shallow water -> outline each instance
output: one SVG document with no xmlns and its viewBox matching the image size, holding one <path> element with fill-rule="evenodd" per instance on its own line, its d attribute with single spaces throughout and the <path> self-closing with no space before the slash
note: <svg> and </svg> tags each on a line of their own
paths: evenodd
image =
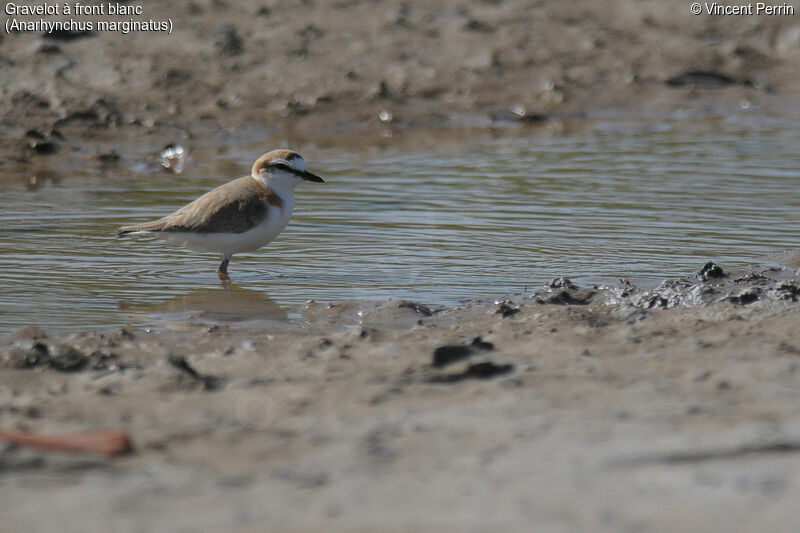
<svg viewBox="0 0 800 533">
<path fill-rule="evenodd" d="M 793 119 L 742 116 L 708 120 L 599 120 L 576 134 L 504 134 L 502 139 L 474 142 L 460 150 L 410 150 L 359 151 L 305 150 L 309 169 L 327 178 L 328 184 L 303 184 L 298 188 L 295 214 L 287 230 L 265 249 L 236 256 L 230 266 L 234 287 L 222 287 L 214 274 L 219 261 L 215 255 L 188 251 L 153 238 L 114 239 L 115 227 L 160 217 L 222 182 L 246 174 L 253 159 L 267 149 L 259 142 L 220 147 L 191 146 L 198 164 L 177 176 L 140 163 L 110 167 L 78 164 L 29 184 L 27 176 L 2 176 L 3 209 L 0 213 L 0 335 L 27 323 L 63 330 L 132 324 L 149 325 L 189 319 L 228 323 L 291 319 L 306 301 L 397 298 L 436 304 L 453 304 L 468 299 L 518 293 L 562 275 L 584 283 L 613 282 L 620 277 L 645 280 L 682 276 L 711 259 L 734 269 L 797 247 L 800 204 L 800 134 Z M 139 161 L 153 160 L 154 154 L 135 154 Z"/>
</svg>

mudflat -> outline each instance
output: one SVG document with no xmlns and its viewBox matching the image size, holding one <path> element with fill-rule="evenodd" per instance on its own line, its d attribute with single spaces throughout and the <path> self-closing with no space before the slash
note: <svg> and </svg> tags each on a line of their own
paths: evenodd
<svg viewBox="0 0 800 533">
<path fill-rule="evenodd" d="M 0 340 L 0 426 L 45 435 L 119 429 L 129 436 L 133 452 L 116 457 L 61 453 L 0 442 L 0 517 L 8 531 L 277 530 L 452 530 L 625 531 L 792 530 L 800 487 L 800 374 L 800 283 L 796 253 L 780 264 L 731 273 L 724 265 L 686 265 L 685 277 L 653 286 L 588 287 L 560 278 L 531 293 L 448 308 L 417 301 L 311 302 L 302 310 L 303 320 L 257 328 L 188 324 L 52 334 L 32 324 Z M 73 165 L 98 158 L 110 162 L 144 146 L 156 153 L 165 145 L 204 136 L 260 135 L 302 146 L 377 146 L 398 142 L 428 146 L 510 128 L 529 136 L 569 118 L 611 113 L 631 116 L 723 114 L 732 109 L 769 114 L 790 110 L 797 94 L 800 25 L 792 16 L 694 16 L 688 2 L 580 1 L 564 3 L 503 0 L 409 2 L 194 2 L 145 5 L 135 20 L 172 21 L 173 32 L 13 32 L 0 38 L 1 180 L 26 179 L 30 169 L 58 171 L 65 158 Z"/>
<path fill-rule="evenodd" d="M 141 15 L 59 16 L 42 20 L 92 23 L 92 30 L 13 31 L 0 40 L 1 114 L 2 152 L 7 165 L 59 153 L 92 155 L 102 147 L 124 151 L 126 142 L 153 147 L 212 132 L 233 135 L 252 128 L 300 144 L 311 140 L 315 145 L 379 143 L 387 126 L 395 133 L 445 127 L 448 136 L 510 122 L 535 127 L 549 120 L 608 112 L 642 116 L 680 111 L 694 115 L 724 111 L 725 105 L 784 113 L 799 88 L 795 68 L 800 49 L 800 26 L 794 16 L 727 16 L 693 15 L 686 1 L 642 2 L 623 0 L 532 3 L 524 0 L 424 1 L 261 2 L 249 0 L 233 2 L 207 0 L 142 6 Z M 98 22 L 134 22 L 170 26 L 171 30 L 98 31 Z M 8 15 L 10 20 L 39 21 L 36 17 Z M 417 142 L 430 143 L 423 135 Z"/>
<path fill-rule="evenodd" d="M 734 277 L 716 265 L 647 290 L 624 282 L 614 287 L 579 287 L 562 278 L 531 294 L 499 302 L 477 302 L 454 309 L 403 301 L 326 304 L 310 302 L 303 310 L 305 322 L 267 328 L 192 326 L 49 335 L 31 326 L 15 332 L 0 345 L 0 422 L 44 434 L 115 428 L 128 433 L 134 453 L 116 458 L 62 454 L 6 445 L 0 450 L 0 503 L 6 526 L 15 530 L 57 530 L 56 515 L 82 527 L 131 531 L 155 529 L 415 530 L 436 527 L 479 531 L 493 526 L 511 530 L 666 530 L 749 529 L 768 523 L 780 530 L 793 519 L 800 446 L 798 367 L 800 352 L 800 277 L 780 268 Z"/>
</svg>

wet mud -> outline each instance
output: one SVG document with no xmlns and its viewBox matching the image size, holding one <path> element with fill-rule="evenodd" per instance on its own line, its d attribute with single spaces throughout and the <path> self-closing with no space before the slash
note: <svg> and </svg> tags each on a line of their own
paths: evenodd
<svg viewBox="0 0 800 533">
<path fill-rule="evenodd" d="M 724 264 L 687 265 L 694 273 L 652 284 L 581 285 L 563 277 L 529 293 L 445 308 L 426 302 L 310 302 L 301 310 L 302 324 L 290 322 L 272 301 L 250 294 L 244 311 L 269 323 L 240 327 L 242 295 L 198 317 L 184 316 L 222 297 L 221 291 L 197 291 L 148 311 L 180 317 L 158 329 L 123 328 L 55 334 L 30 325 L 0 340 L 0 428 L 39 435 L 81 435 L 98 430 L 121 431 L 131 439 L 133 453 L 113 458 L 38 449 L 0 439 L 0 516 L 7 531 L 115 530 L 324 531 L 383 530 L 631 531 L 792 530 L 800 488 L 800 359 L 800 276 L 796 263 L 732 273 Z M 202 1 L 153 3 L 149 16 L 176 21 L 173 35 L 96 32 L 16 32 L 0 37 L 0 183 L 23 181 L 31 190 L 87 166 L 111 173 L 122 164 L 178 173 L 193 163 L 185 146 L 244 141 L 299 148 L 437 147 L 475 137 L 563 131 L 568 121 L 610 113 L 616 116 L 724 116 L 736 112 L 791 113 L 796 105 L 800 33 L 795 17 L 691 17 L 688 2 L 478 0 L 461 2 Z"/>
<path fill-rule="evenodd" d="M 725 113 L 724 107 L 785 111 L 797 91 L 794 69 L 800 46 L 793 17 L 756 17 L 750 25 L 735 17 L 692 16 L 683 2 L 648 4 L 625 2 L 532 3 L 521 0 L 452 2 L 432 4 L 415 0 L 406 2 L 278 3 L 200 1 L 146 7 L 148 17 L 174 20 L 173 34 L 93 31 L 73 33 L 13 32 L 0 40 L 0 102 L 3 166 L 16 172 L 66 156 L 110 162 L 129 155 L 128 143 L 154 151 L 195 138 L 268 138 L 318 146 L 396 142 L 411 130 L 411 142 L 428 143 L 421 131 L 437 130 L 437 138 L 511 128 L 556 128 L 562 121 L 608 111 L 637 115 L 692 110 L 692 114 Z"/>
<path fill-rule="evenodd" d="M 556 278 L 542 289 L 534 292 L 531 298 L 542 304 L 585 305 L 593 304 L 631 306 L 647 310 L 680 307 L 701 307 L 729 301 L 742 306 L 759 302 L 766 306 L 771 302 L 798 302 L 800 298 L 800 277 L 791 267 L 773 267 L 734 274 L 726 274 L 718 264 L 709 261 L 694 274 L 682 278 L 663 281 L 654 288 L 638 287 L 625 278 L 616 286 L 597 286 L 582 289 L 567 278 Z"/>
<path fill-rule="evenodd" d="M 555 524 L 572 527 L 615 509 L 626 509 L 610 521 L 609 531 L 634 520 L 691 529 L 698 525 L 693 516 L 659 511 L 729 490 L 705 505 L 724 524 L 767 517 L 754 502 L 764 498 L 793 508 L 796 497 L 799 381 L 798 271 L 788 266 L 729 272 L 724 265 L 705 264 L 686 277 L 642 288 L 624 279 L 618 285 L 583 287 L 562 277 L 531 293 L 449 308 L 408 301 L 307 303 L 305 325 L 277 321 L 266 327 L 236 327 L 188 322 L 156 329 L 123 328 L 111 331 L 52 334 L 27 326 L 0 341 L 0 426 L 37 435 L 82 434 L 109 431 L 129 437 L 131 453 L 113 459 L 31 448 L 11 443 L 0 445 L 0 505 L 16 524 L 48 530 L 48 520 L 17 511 L 42 498 L 69 507 L 70 489 L 108 504 L 81 511 L 80 523 L 108 520 L 134 528 L 164 526 L 191 528 L 210 520 L 244 532 L 256 522 L 304 528 L 377 524 L 363 512 L 366 504 L 406 529 L 442 518 L 441 502 L 419 500 L 429 489 L 405 490 L 409 483 L 433 488 L 457 485 L 467 492 L 446 506 L 449 512 L 498 506 L 513 495 L 530 494 L 532 480 L 548 479 L 548 490 L 534 491 L 530 504 L 544 510 L 560 505 L 566 512 Z M 503 523 L 512 529 L 527 521 L 521 509 L 470 518 L 470 524 Z M 658 490 L 651 494 L 636 489 L 642 478 Z M 224 511 L 232 505 L 247 513 L 233 518 Z"/>
<path fill-rule="evenodd" d="M 131 439 L 133 453 L 114 458 L 36 449 L 12 442 L 0 442 L 0 511 L 12 530 L 58 531 L 53 515 L 90 530 L 95 523 L 114 524 L 118 530 L 166 529 L 248 531 L 266 526 L 277 529 L 376 530 L 389 521 L 403 531 L 444 523 L 456 529 L 525 529 L 531 513 L 560 512 L 544 530 L 623 530 L 633 524 L 646 529 L 703 530 L 710 515 L 721 528 L 733 530 L 774 519 L 790 525 L 798 495 L 798 443 L 800 280 L 796 268 L 760 268 L 737 273 L 715 264 L 699 266 L 694 274 L 653 284 L 584 285 L 562 277 L 531 293 L 449 308 L 422 302 L 310 302 L 301 311 L 302 325 L 284 320 L 285 312 L 258 297 L 246 304 L 266 325 L 233 327 L 246 315 L 236 301 L 211 307 L 213 312 L 197 313 L 218 291 L 189 294 L 150 311 L 174 317 L 161 328 L 51 334 L 30 326 L 0 340 L 0 427 L 44 435 L 120 430 Z M 699 513 L 674 513 L 673 509 L 697 509 L 697 501 L 705 501 Z M 45 499 L 56 512 L 35 512 Z M 505 507 L 522 497 L 525 505 Z"/>
</svg>

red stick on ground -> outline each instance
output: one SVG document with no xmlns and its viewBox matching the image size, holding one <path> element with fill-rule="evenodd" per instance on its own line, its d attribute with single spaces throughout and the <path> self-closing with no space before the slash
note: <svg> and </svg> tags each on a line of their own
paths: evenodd
<svg viewBox="0 0 800 533">
<path fill-rule="evenodd" d="M 17 444 L 41 449 L 77 453 L 92 453 L 112 457 L 133 452 L 133 446 L 126 432 L 121 430 L 112 430 L 78 433 L 54 434 L 45 435 L 16 430 L 11 430 L 0 428 L 0 440 L 6 440 Z"/>
</svg>

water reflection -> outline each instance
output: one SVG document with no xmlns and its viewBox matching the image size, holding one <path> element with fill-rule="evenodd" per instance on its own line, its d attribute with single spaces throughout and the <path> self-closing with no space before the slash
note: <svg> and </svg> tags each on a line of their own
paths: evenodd
<svg viewBox="0 0 800 533">
<path fill-rule="evenodd" d="M 288 313 L 282 308 L 263 291 L 249 289 L 231 281 L 223 281 L 219 287 L 195 289 L 187 293 L 174 296 L 163 302 L 157 303 L 139 302 L 124 300 L 118 301 L 118 308 L 126 313 L 142 315 L 144 321 L 214 323 L 233 325 L 239 325 L 277 321 L 284 321 L 288 319 Z"/>
</svg>

